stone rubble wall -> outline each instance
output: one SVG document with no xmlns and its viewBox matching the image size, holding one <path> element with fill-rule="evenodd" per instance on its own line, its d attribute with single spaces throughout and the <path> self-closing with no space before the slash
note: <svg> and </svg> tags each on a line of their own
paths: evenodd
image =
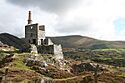
<svg viewBox="0 0 125 83">
<path fill-rule="evenodd" d="M 54 55 L 56 56 L 53 56 L 57 59 L 63 59 L 63 54 L 61 45 L 54 45 Z"/>
</svg>

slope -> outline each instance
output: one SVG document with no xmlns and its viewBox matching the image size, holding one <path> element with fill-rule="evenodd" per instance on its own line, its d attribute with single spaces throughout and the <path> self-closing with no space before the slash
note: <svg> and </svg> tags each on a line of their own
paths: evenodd
<svg viewBox="0 0 125 83">
<path fill-rule="evenodd" d="M 22 50 L 20 51 L 24 51 L 28 50 L 30 45 L 21 39 L 17 37 L 7 33 L 3 33 L 1 34 L 0 35 L 0 40 L 1 42 L 10 46 L 12 46 L 16 48 Z"/>
<path fill-rule="evenodd" d="M 92 49 L 97 49 L 112 48 L 125 48 L 125 41 L 109 41 L 99 40 L 92 38 L 84 36 L 76 35 L 72 35 L 70 36 L 53 37 L 49 37 L 53 42 L 59 44 L 63 44 L 61 45 L 65 48 L 77 48 Z"/>
<path fill-rule="evenodd" d="M 99 40 L 92 38 L 84 36 L 76 35 L 70 35 L 72 36 L 68 36 L 52 37 L 47 37 L 50 38 L 54 43 L 59 44 L 61 44 L 63 48 L 74 48 L 89 49 L 98 49 L 113 48 L 125 48 L 125 41 L 109 41 Z M 1 42 L 10 46 L 12 46 L 21 50 L 22 51 L 28 50 L 30 46 L 29 44 L 24 41 L 24 38 L 22 39 L 19 38 L 10 34 L 6 33 L 2 33 L 1 35 L 0 33 L 0 40 Z"/>
</svg>

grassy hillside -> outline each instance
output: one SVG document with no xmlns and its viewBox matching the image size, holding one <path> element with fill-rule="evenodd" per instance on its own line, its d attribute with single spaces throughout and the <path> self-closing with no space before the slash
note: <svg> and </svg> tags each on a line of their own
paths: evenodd
<svg viewBox="0 0 125 83">
<path fill-rule="evenodd" d="M 1 42 L 10 46 L 12 46 L 16 48 L 22 50 L 20 51 L 24 51 L 28 50 L 30 45 L 21 39 L 17 37 L 7 33 L 3 33 L 1 34 L 0 35 L 0 40 Z"/>
<path fill-rule="evenodd" d="M 58 44 L 63 44 L 61 45 L 65 48 L 74 48 L 89 49 L 97 49 L 112 48 L 125 48 L 125 42 L 123 41 L 107 41 L 99 40 L 92 38 L 84 36 L 76 35 L 71 35 L 73 36 L 68 36 L 54 37 L 49 37 L 52 41 Z"/>
<path fill-rule="evenodd" d="M 125 49 L 98 49 L 94 50 L 80 50 L 74 51 L 64 52 L 65 57 L 67 58 L 71 58 L 75 60 L 82 61 L 93 61 L 99 63 L 103 63 L 104 64 L 116 66 L 125 67 Z"/>
<path fill-rule="evenodd" d="M 60 44 L 64 47 L 62 48 L 74 48 L 89 49 L 99 49 L 114 48 L 125 48 L 125 41 L 107 41 L 99 40 L 92 38 L 84 36 L 76 35 L 71 35 L 73 36 L 68 36 L 52 37 L 47 37 L 50 38 L 54 43 L 59 44 Z M 21 39 L 15 36 L 11 35 L 7 33 L 4 33 L 0 34 L 0 40 L 1 42 L 10 46 L 12 46 L 21 50 L 27 50 L 29 48 L 29 44 L 24 41 L 24 39 Z"/>
<path fill-rule="evenodd" d="M 94 81 L 94 77 L 93 72 L 94 66 L 88 63 L 83 63 L 78 61 L 74 61 L 77 59 L 78 60 L 77 56 L 76 59 L 72 60 L 70 59 L 66 61 L 66 65 L 71 68 L 70 72 L 67 71 L 59 68 L 57 65 L 52 65 L 50 64 L 46 67 L 41 67 L 40 64 L 36 63 L 36 62 L 30 66 L 27 66 L 24 62 L 24 60 L 30 56 L 32 54 L 28 53 L 14 53 L 14 56 L 12 57 L 7 57 L 11 54 L 8 55 L 8 53 L 2 53 L 4 52 L 0 53 L 0 65 L 2 64 L 4 66 L 0 66 L 0 72 L 0 76 L 5 73 L 5 69 L 7 69 L 8 67 L 7 80 L 15 81 L 13 82 L 18 83 L 38 83 L 35 81 L 39 81 L 41 79 L 45 80 L 48 83 L 48 82 L 61 83 L 66 83 L 64 82 L 71 83 L 77 83 L 75 82 L 84 83 L 93 83 Z M 121 69 L 121 68 L 118 69 L 114 67 L 108 68 L 109 67 L 104 67 L 106 68 L 106 72 L 105 69 L 102 74 L 101 70 L 98 76 L 98 81 L 101 83 L 101 82 L 114 83 L 121 83 L 125 82 L 125 77 L 124 79 L 125 74 L 124 73 Z M 47 55 L 43 55 L 43 60 L 49 61 L 49 64 L 51 58 Z M 108 55 L 100 55 L 103 56 L 108 57 Z M 103 50 L 105 49 L 101 50 L 101 51 L 106 51 L 107 53 L 107 50 Z M 100 50 L 95 50 L 99 52 Z M 120 52 L 118 51 L 117 51 L 115 52 Z M 69 54 L 73 55 L 72 54 L 72 53 Z M 119 57 L 121 57 L 120 55 Z M 47 58 L 48 56 L 48 60 Z M 104 64 L 103 66 L 105 66 Z M 117 69 L 117 73 L 116 71 Z"/>
<path fill-rule="evenodd" d="M 8 52 L 0 51 L 0 77 L 4 78 L 3 75 L 5 75 L 6 68 L 7 70 L 8 68 L 7 79 L 13 81 L 17 83 L 38 83 L 35 81 L 39 81 L 43 80 L 48 83 L 48 82 L 61 83 L 78 83 L 76 82 L 83 83 L 93 83 L 95 78 L 93 74 L 94 74 L 96 65 L 99 64 L 98 79 L 99 82 L 101 83 L 105 82 L 110 83 L 121 83 L 125 82 L 125 55 L 125 42 L 123 41 L 104 41 L 91 38 L 83 36 L 76 35 L 74 36 L 52 37 L 50 37 L 54 43 L 61 44 L 62 44 L 64 48 L 66 48 L 67 52 L 66 50 L 64 53 L 65 60 L 55 60 L 51 54 L 38 54 L 39 56 L 34 55 L 36 54 L 26 53 L 20 53 L 16 51 Z M 9 34 L 3 33 L 5 34 L 0 34 L 0 41 L 11 46 L 13 46 L 21 50 L 23 49 L 27 49 L 30 45 L 21 39 Z M 76 48 L 74 49 L 71 52 L 70 48 Z"/>
</svg>

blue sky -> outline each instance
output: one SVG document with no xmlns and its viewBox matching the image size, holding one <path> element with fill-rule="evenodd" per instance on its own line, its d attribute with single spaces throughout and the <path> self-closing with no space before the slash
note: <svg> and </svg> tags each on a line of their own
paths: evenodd
<svg viewBox="0 0 125 83">
<path fill-rule="evenodd" d="M 31 10 L 32 12 L 32 17 L 33 23 L 37 23 L 44 24 L 46 27 L 46 35 L 49 36 L 54 36 L 73 35 L 80 35 L 87 36 L 99 39 L 106 40 L 125 40 L 125 0 L 0 0 L 0 10 L 1 8 L 0 17 L 0 33 L 6 32 L 17 36 L 20 37 L 24 37 L 24 28 L 27 23 L 27 19 L 28 11 Z"/>
<path fill-rule="evenodd" d="M 125 18 L 119 18 L 114 21 L 115 29 L 117 34 L 121 34 L 119 33 L 125 29 Z"/>
</svg>

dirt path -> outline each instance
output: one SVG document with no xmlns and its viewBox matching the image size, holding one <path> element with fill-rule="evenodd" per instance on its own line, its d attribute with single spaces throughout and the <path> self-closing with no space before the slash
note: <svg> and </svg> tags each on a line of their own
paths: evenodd
<svg viewBox="0 0 125 83">
<path fill-rule="evenodd" d="M 77 79 L 82 78 L 84 78 L 88 76 L 92 76 L 89 74 L 85 74 L 87 75 L 83 75 L 71 77 L 67 78 L 59 79 L 53 79 L 53 81 L 63 81 L 76 79 L 79 78 Z"/>
</svg>

